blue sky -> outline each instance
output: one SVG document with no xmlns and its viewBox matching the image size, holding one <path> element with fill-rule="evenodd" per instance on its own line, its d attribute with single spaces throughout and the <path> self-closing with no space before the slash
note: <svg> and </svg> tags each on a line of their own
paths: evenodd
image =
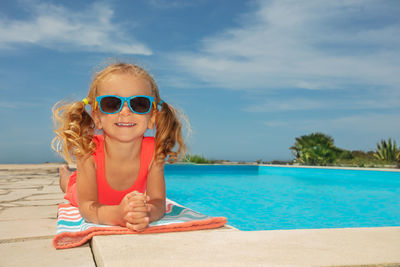
<svg viewBox="0 0 400 267">
<path fill-rule="evenodd" d="M 318 131 L 332 136 L 339 147 L 352 150 L 374 150 L 378 141 L 392 137 L 399 142 L 400 128 L 400 1 L 222 1 L 209 0 L 177 1 L 158 0 L 112 1 L 6 1 L 0 2 L 0 163 L 38 163 L 61 160 L 50 148 L 52 134 L 51 107 L 58 99 L 79 100 L 86 96 L 93 72 L 110 57 L 141 64 L 156 78 L 163 99 L 183 111 L 190 120 L 192 133 L 187 139 L 191 153 L 204 155 L 208 158 L 249 161 L 261 159 L 265 161 L 293 159 L 289 147 L 293 145 L 296 137 Z"/>
</svg>

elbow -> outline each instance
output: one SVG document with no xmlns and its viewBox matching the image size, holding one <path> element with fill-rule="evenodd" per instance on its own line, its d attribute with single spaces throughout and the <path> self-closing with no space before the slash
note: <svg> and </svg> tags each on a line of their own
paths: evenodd
<svg viewBox="0 0 400 267">
<path fill-rule="evenodd" d="M 150 219 L 151 222 L 156 221 L 160 219 L 165 215 L 166 209 L 165 199 L 155 199 L 151 201 L 150 200 L 148 204 L 151 204 L 151 210 L 149 215 Z"/>
<path fill-rule="evenodd" d="M 79 209 L 79 211 L 82 217 L 86 222 L 95 223 L 99 223 L 98 218 L 98 207 L 95 202 L 83 202 L 85 203 L 80 203 L 78 207 Z"/>
<path fill-rule="evenodd" d="M 161 215 L 160 219 L 165 215 L 166 209 L 166 205 L 164 200 L 160 208 L 160 215 Z"/>
<path fill-rule="evenodd" d="M 161 199 L 160 202 L 160 209 L 161 217 L 160 217 L 161 219 L 164 215 L 166 211 L 166 202 L 165 198 L 163 199 Z"/>
</svg>

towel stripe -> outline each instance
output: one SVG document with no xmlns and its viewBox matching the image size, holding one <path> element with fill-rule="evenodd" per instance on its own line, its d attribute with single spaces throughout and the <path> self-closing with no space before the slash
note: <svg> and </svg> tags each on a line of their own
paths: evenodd
<svg viewBox="0 0 400 267">
<path fill-rule="evenodd" d="M 53 241 L 53 245 L 57 248 L 66 248 L 75 247 L 81 245 L 91 238 L 93 235 L 102 234 L 131 234 L 136 232 L 123 227 L 96 224 L 87 222 L 83 219 L 79 212 L 79 209 L 69 204 L 60 204 L 58 214 L 57 228 L 56 235 Z M 163 218 L 157 221 L 150 223 L 148 228 L 144 232 L 150 233 L 153 232 L 160 232 L 183 231 L 202 229 L 210 229 L 222 226 L 226 223 L 226 218 L 222 217 L 212 217 L 202 214 L 180 205 L 173 201 L 166 199 L 166 212 Z"/>
</svg>

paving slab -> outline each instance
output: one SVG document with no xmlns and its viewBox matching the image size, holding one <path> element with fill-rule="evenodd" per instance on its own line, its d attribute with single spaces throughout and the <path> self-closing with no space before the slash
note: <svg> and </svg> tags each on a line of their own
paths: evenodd
<svg viewBox="0 0 400 267">
<path fill-rule="evenodd" d="M 87 245 L 77 248 L 65 250 L 57 250 L 52 247 L 52 239 L 42 239 L 38 240 L 30 240 L 22 242 L 0 243 L 0 266 L 49 266 L 68 267 L 75 266 L 73 267 L 84 266 L 95 266 L 90 247 Z"/>
<path fill-rule="evenodd" d="M 141 235 L 113 236 L 95 236 L 92 241 L 92 248 L 97 266 L 211 266 L 330 266 L 345 265 L 400 264 L 400 227 L 382 227 L 378 228 L 353 228 L 301 230 L 251 231 L 200 231 L 176 233 Z"/>
<path fill-rule="evenodd" d="M 57 224 L 57 220 L 53 219 L 32 219 L 28 220 L 20 220 L 0 221 L 0 242 L 7 240 L 30 238 L 39 237 L 37 238 L 45 237 L 54 236 L 56 231 Z"/>
<path fill-rule="evenodd" d="M 52 180 L 56 180 L 58 178 L 51 176 L 51 177 L 47 174 L 40 174 L 32 176 L 25 175 L 21 175 L 17 177 L 9 178 L 3 178 L 0 184 L 4 184 L 8 182 L 12 182 L 12 184 L 15 184 L 20 186 L 27 185 L 46 185 L 52 182 Z"/>
<path fill-rule="evenodd" d="M 59 202 L 63 202 L 64 193 L 60 192 L 49 193 L 46 189 L 46 192 L 42 193 L 37 193 L 33 194 L 30 196 L 26 197 L 26 200 L 53 200 L 54 205 L 55 204 L 58 204 Z"/>
<path fill-rule="evenodd" d="M 28 200 L 23 200 L 11 202 L 14 204 L 16 204 L 20 206 L 42 206 L 55 205 L 55 209 L 57 210 L 58 201 L 59 202 L 64 202 L 59 200 L 61 199 L 52 199 L 36 200 L 32 200 L 26 199 Z M 4 206 L 7 206 L 7 203 L 4 203 Z"/>
<path fill-rule="evenodd" d="M 44 200 L 46 201 L 51 200 L 54 205 L 58 204 L 59 202 L 63 202 L 63 198 L 65 194 L 56 192 L 52 193 L 46 192 L 38 192 L 37 190 L 31 189 L 20 189 L 16 190 L 10 190 L 10 192 L 6 194 L 0 195 L 0 203 L 7 203 L 19 201 L 39 201 Z"/>
<path fill-rule="evenodd" d="M 50 193 L 59 193 L 61 192 L 58 182 L 58 180 L 56 185 L 52 185 L 46 186 L 45 191 L 45 192 Z M 61 199 L 63 199 L 62 197 Z"/>
<path fill-rule="evenodd" d="M 17 200 L 26 198 L 31 196 L 34 194 L 38 193 L 38 190 L 34 189 L 19 189 L 21 188 L 14 190 L 8 189 L 8 192 L 0 195 L 0 202 L 9 202 Z M 4 189 L 3 188 L 4 191 L 3 192 L 6 190 Z"/>
<path fill-rule="evenodd" d="M 43 219 L 57 219 L 57 210 L 55 206 L 51 205 L 49 206 L 27 207 L 15 207 L 3 208 L 0 212 L 0 221 L 14 221 L 24 219 L 22 220 Z"/>
<path fill-rule="evenodd" d="M 58 168 L 63 164 L 59 163 L 47 163 L 45 164 L 0 164 L 0 171 L 9 171 L 28 172 L 34 170 L 36 171 L 40 170 L 44 170 L 45 172 L 52 173 L 57 173 Z"/>
</svg>

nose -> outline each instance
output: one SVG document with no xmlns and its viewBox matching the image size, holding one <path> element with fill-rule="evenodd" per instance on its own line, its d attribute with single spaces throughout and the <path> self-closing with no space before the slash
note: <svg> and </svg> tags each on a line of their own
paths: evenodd
<svg viewBox="0 0 400 267">
<path fill-rule="evenodd" d="M 129 107 L 127 102 L 125 101 L 124 100 L 123 106 L 120 112 L 121 115 L 126 115 L 124 116 L 131 114 L 129 113 L 133 113 L 132 112 Z"/>
</svg>

